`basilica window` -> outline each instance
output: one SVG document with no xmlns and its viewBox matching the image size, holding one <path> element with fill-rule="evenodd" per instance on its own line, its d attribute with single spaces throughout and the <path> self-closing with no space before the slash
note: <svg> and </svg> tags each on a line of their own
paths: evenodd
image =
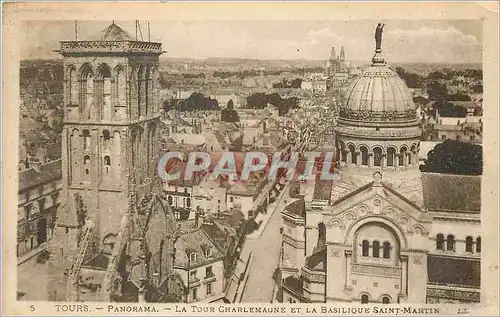
<svg viewBox="0 0 500 317">
<path fill-rule="evenodd" d="M 322 222 L 318 224 L 318 238 L 317 247 L 320 248 L 326 245 L 326 227 L 324 223 Z"/>
<path fill-rule="evenodd" d="M 469 235 L 466 239 L 465 251 L 471 253 L 473 252 L 473 238 L 470 236 Z"/>
<path fill-rule="evenodd" d="M 363 304 L 367 304 L 369 302 L 369 298 L 368 295 L 364 294 L 361 296 L 361 303 Z"/>
<path fill-rule="evenodd" d="M 453 235 L 448 235 L 447 237 L 446 246 L 446 250 L 450 251 L 454 251 L 455 245 L 455 239 Z"/>
<path fill-rule="evenodd" d="M 348 146 L 351 157 L 351 163 L 353 164 L 357 164 L 357 159 L 355 151 L 355 149 L 354 145 L 351 144 Z"/>
<path fill-rule="evenodd" d="M 476 240 L 476 251 L 477 253 L 481 253 L 481 237 L 478 237 Z"/>
<path fill-rule="evenodd" d="M 385 304 L 390 304 L 390 298 L 387 296 L 383 296 L 382 299 L 382 303 Z"/>
<path fill-rule="evenodd" d="M 391 147 L 387 149 L 387 166 L 394 166 L 395 160 L 396 150 L 393 148 Z"/>
<path fill-rule="evenodd" d="M 363 240 L 362 243 L 362 256 L 367 257 L 369 256 L 369 244 L 368 240 Z"/>
<path fill-rule="evenodd" d="M 436 249 L 439 250 L 444 250 L 444 236 L 442 234 L 438 234 L 436 238 Z"/>
<path fill-rule="evenodd" d="M 382 161 L 382 149 L 379 147 L 375 147 L 373 151 L 374 159 L 374 166 L 379 166 L 380 168 Z"/>
<path fill-rule="evenodd" d="M 373 251 L 372 249 L 372 256 L 375 258 L 379 258 L 380 256 L 380 245 L 379 241 L 374 241 L 372 247 Z"/>
<path fill-rule="evenodd" d="M 171 204 L 172 206 L 173 200 L 172 196 L 168 196 L 168 202 L 171 207 Z"/>
<path fill-rule="evenodd" d="M 407 149 L 406 147 L 402 147 L 400 151 L 399 162 L 399 166 L 406 166 Z"/>
<path fill-rule="evenodd" d="M 389 259 L 390 257 L 390 253 L 391 247 L 389 242 L 384 242 L 383 245 L 383 258 L 385 259 Z"/>
<path fill-rule="evenodd" d="M 187 198 L 186 203 L 186 207 L 189 208 L 191 207 L 191 199 L 189 198 Z"/>
</svg>

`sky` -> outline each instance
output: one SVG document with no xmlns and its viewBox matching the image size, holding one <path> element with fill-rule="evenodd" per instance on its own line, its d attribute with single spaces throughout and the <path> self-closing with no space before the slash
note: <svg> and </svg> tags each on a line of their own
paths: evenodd
<svg viewBox="0 0 500 317">
<path fill-rule="evenodd" d="M 350 21 L 158 21 L 150 21 L 151 41 L 160 42 L 167 53 L 161 57 L 200 59 L 214 57 L 265 59 L 298 59 L 327 60 L 331 47 L 335 46 L 338 55 L 341 45 L 345 48 L 347 60 L 370 60 L 375 46 L 374 31 L 378 21 L 370 20 L 352 20 Z M 476 63 L 482 62 L 482 25 L 480 20 L 381 20 L 386 24 L 383 32 L 382 49 L 387 60 L 391 62 Z M 58 58 L 58 54 L 52 51 L 59 48 L 58 41 L 75 39 L 75 27 L 73 21 L 26 21 L 24 35 L 21 45 L 21 58 Z M 94 37 L 113 21 L 78 21 L 78 40 Z M 116 21 L 114 22 L 135 37 L 135 21 Z M 148 38 L 147 21 L 140 21 L 144 40 Z"/>
</svg>

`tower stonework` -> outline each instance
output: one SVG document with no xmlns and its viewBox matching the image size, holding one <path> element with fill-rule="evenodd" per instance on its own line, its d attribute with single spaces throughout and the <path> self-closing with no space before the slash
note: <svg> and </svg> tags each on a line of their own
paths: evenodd
<svg viewBox="0 0 500 317">
<path fill-rule="evenodd" d="M 131 249 L 131 237 L 145 238 L 145 231 L 137 233 L 132 220 L 137 214 L 140 200 L 149 195 L 157 187 L 156 164 L 159 158 L 159 57 L 162 53 L 161 43 L 145 42 L 135 40 L 113 22 L 97 38 L 84 41 L 62 41 L 58 51 L 64 58 L 64 106 L 65 112 L 62 136 L 63 176 L 63 198 L 66 206 L 59 212 L 55 239 L 51 246 L 51 281 L 49 295 L 53 300 L 79 300 L 78 280 L 82 280 L 82 266 L 90 271 L 94 265 L 107 270 L 108 277 L 114 274 L 116 263 L 126 248 Z M 102 280 L 94 283 L 100 287 L 107 282 Z"/>
</svg>

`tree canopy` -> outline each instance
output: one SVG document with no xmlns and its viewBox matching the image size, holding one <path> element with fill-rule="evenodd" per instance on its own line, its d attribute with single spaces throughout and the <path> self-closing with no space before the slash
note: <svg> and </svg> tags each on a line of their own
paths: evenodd
<svg viewBox="0 0 500 317">
<path fill-rule="evenodd" d="M 228 122 L 239 122 L 240 120 L 238 113 L 234 109 L 234 105 L 233 100 L 229 100 L 227 104 L 226 108 L 221 111 L 221 121 Z"/>
<path fill-rule="evenodd" d="M 428 172 L 449 174 L 472 175 L 482 175 L 483 163 L 483 157 L 482 146 L 470 143 L 453 140 L 447 140 L 442 143 L 436 145 L 428 154 L 424 165 L 420 165 L 420 170 L 423 172 Z"/>
</svg>

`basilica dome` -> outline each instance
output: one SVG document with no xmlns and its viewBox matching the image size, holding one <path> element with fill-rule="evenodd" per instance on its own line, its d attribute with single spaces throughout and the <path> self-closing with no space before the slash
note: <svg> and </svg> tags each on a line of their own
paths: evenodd
<svg viewBox="0 0 500 317">
<path fill-rule="evenodd" d="M 376 52 L 372 60 L 372 65 L 363 71 L 361 75 L 353 81 L 347 91 L 346 98 L 340 110 L 340 119 L 368 122 L 391 122 L 412 121 L 417 120 L 417 114 L 416 107 L 413 101 L 412 96 L 403 80 L 398 76 L 396 72 L 389 68 L 381 52 Z"/>
</svg>

